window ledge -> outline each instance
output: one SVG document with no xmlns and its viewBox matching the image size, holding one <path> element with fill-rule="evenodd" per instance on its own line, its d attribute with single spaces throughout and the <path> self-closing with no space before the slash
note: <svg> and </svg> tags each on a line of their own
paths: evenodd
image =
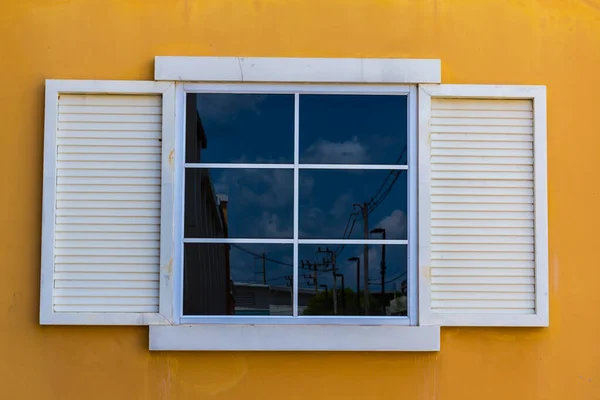
<svg viewBox="0 0 600 400">
<path fill-rule="evenodd" d="M 178 326 L 150 326 L 150 350 L 161 351 L 299 351 L 440 351 L 440 326 L 343 326 L 321 325 L 180 325 Z"/>
</svg>

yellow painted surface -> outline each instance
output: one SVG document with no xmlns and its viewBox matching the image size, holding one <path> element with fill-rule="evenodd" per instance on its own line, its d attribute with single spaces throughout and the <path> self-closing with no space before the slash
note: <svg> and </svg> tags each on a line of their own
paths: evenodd
<svg viewBox="0 0 600 400">
<path fill-rule="evenodd" d="M 0 2 L 0 267 L 0 399 L 361 399 L 390 398 L 415 399 L 600 399 L 600 272 L 598 227 L 600 216 L 600 0 L 4 0 Z M 548 88 L 548 116 L 551 328 L 547 329 L 443 329 L 440 353 L 423 354 L 315 353 L 149 353 L 147 327 L 44 327 L 38 326 L 43 128 L 43 83 L 45 78 L 112 79 L 153 79 L 153 56 L 169 55 L 441 58 L 444 83 L 546 84 Z"/>
</svg>

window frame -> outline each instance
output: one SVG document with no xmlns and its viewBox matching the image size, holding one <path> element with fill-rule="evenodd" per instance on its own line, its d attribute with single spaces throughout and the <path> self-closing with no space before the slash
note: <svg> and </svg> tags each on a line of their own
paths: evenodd
<svg viewBox="0 0 600 400">
<path fill-rule="evenodd" d="M 417 85 L 381 84 L 326 84 L 320 83 L 292 84 L 270 83 L 202 83 L 176 82 L 176 113 L 175 152 L 174 191 L 173 222 L 175 240 L 173 278 L 173 323 L 188 325 L 224 324 L 240 326 L 249 325 L 327 325 L 414 326 L 418 325 L 418 273 L 417 184 L 417 123 L 418 113 Z M 407 316 L 297 316 L 298 280 L 294 280 L 293 290 L 294 294 L 293 316 L 183 316 L 183 270 L 185 169 L 202 163 L 185 163 L 185 150 L 186 98 L 189 93 L 250 93 L 293 94 L 295 98 L 294 145 L 294 164 L 249 164 L 242 167 L 292 169 L 294 173 L 294 239 L 284 239 L 187 239 L 186 242 L 203 243 L 262 243 L 293 244 L 296 250 L 299 244 L 340 244 L 342 239 L 298 239 L 298 173 L 300 169 L 330 169 L 345 170 L 352 169 L 394 170 L 408 169 L 408 223 L 406 240 L 386 240 L 368 239 L 369 244 L 398 244 L 407 246 L 407 277 L 408 297 Z M 301 94 L 354 95 L 401 95 L 407 97 L 407 161 L 406 168 L 396 165 L 356 166 L 343 164 L 332 166 L 326 166 L 307 164 L 300 166 L 298 150 L 299 126 L 299 98 Z M 298 257 L 295 249 L 293 276 L 299 276 Z M 208 168 L 226 166 L 230 163 L 205 163 Z M 364 244 L 364 239 L 355 240 L 345 239 L 346 244 Z"/>
</svg>

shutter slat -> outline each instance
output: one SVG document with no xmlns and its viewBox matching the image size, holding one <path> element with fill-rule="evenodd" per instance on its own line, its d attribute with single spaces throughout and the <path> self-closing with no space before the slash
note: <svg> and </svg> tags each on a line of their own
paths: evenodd
<svg viewBox="0 0 600 400">
<path fill-rule="evenodd" d="M 513 119 L 531 119 L 533 115 L 532 111 L 509 111 L 500 109 L 496 110 L 469 110 L 455 109 L 449 108 L 451 109 L 432 109 L 431 116 L 434 117 L 457 118 L 499 118 L 504 119 L 508 118 Z"/>
<path fill-rule="evenodd" d="M 491 164 L 501 165 L 505 164 L 510 165 L 533 165 L 533 160 L 529 157 L 488 157 L 460 156 L 456 157 L 450 156 L 435 156 L 431 158 L 432 165 L 443 164 L 476 164 L 480 165 Z"/>
<path fill-rule="evenodd" d="M 466 276 L 470 277 L 485 276 L 498 276 L 502 277 L 515 276 L 523 277 L 534 276 L 534 269 L 532 268 L 515 269 L 503 268 L 434 268 L 432 271 L 432 276 Z"/>
<path fill-rule="evenodd" d="M 452 268 L 504 268 L 508 269 L 517 268 L 534 268 L 535 265 L 533 260 L 521 260 L 499 259 L 494 260 L 488 259 L 483 262 L 482 260 L 460 259 L 435 259 L 431 261 L 431 267 Z"/>
<path fill-rule="evenodd" d="M 157 125 L 157 129 L 154 129 L 146 131 L 123 131 L 125 130 L 118 131 L 114 130 L 110 131 L 92 130 L 64 130 L 56 132 L 59 140 L 62 138 L 67 139 L 75 138 L 90 139 L 101 139 L 105 140 L 112 139 L 140 140 L 140 144 L 143 145 L 147 144 L 146 140 L 157 141 L 162 138 L 161 131 Z"/>
<path fill-rule="evenodd" d="M 458 99 L 454 98 L 450 99 L 438 98 L 434 98 L 431 104 L 431 110 L 467 110 L 471 111 L 484 110 L 496 110 L 504 112 L 517 111 L 533 111 L 532 102 L 529 100 L 513 100 L 485 99 Z"/>
<path fill-rule="evenodd" d="M 117 209 L 123 212 L 128 212 L 124 209 L 132 209 L 139 210 L 150 209 L 148 210 L 156 209 L 160 209 L 160 201 L 147 201 L 140 203 L 133 201 L 110 201 L 70 200 L 57 201 L 57 213 L 62 209 L 69 209 L 69 212 L 77 212 L 78 209 L 101 209 L 103 213 L 104 210 Z"/>
<path fill-rule="evenodd" d="M 462 284 L 464 285 L 456 284 L 440 284 L 438 285 L 434 285 L 432 293 L 443 293 L 460 292 L 463 296 L 468 296 L 473 292 L 478 292 L 491 294 L 496 293 L 535 293 L 534 285 L 492 285 Z"/>
<path fill-rule="evenodd" d="M 113 273 L 107 272 L 91 273 L 79 272 L 81 273 L 73 272 L 57 272 L 55 280 L 76 280 L 99 281 L 158 281 L 158 275 L 154 273 Z"/>
<path fill-rule="evenodd" d="M 92 169 L 63 169 L 57 170 L 57 177 L 81 177 L 90 178 L 94 177 L 115 178 L 161 178 L 161 173 L 160 169 L 142 169 L 138 170 L 124 169 Z"/>
<path fill-rule="evenodd" d="M 110 138 L 97 138 L 75 137 L 61 137 L 57 139 L 57 146 L 77 146 L 75 147 L 90 146 L 121 147 L 121 146 L 143 148 L 161 148 L 161 141 L 153 138 L 149 139 L 138 139 Z"/>
<path fill-rule="evenodd" d="M 432 126 L 441 125 L 470 126 L 496 126 L 494 127 L 503 126 L 532 126 L 533 122 L 531 118 L 522 118 L 518 119 L 504 118 L 497 119 L 477 117 L 473 116 L 473 118 L 453 118 L 449 117 L 437 118 L 431 118 L 431 122 Z"/>
<path fill-rule="evenodd" d="M 431 187 L 469 187 L 484 188 L 488 187 L 495 188 L 533 188 L 533 182 L 526 180 L 519 181 L 517 180 L 510 181 L 492 180 L 436 180 L 431 183 Z"/>
<path fill-rule="evenodd" d="M 160 95 L 60 95 L 59 102 L 56 160 L 56 193 L 54 255 L 54 281 L 53 302 L 54 312 L 127 313 L 158 313 L 158 292 L 160 243 L 161 159 L 162 101 Z"/>
<path fill-rule="evenodd" d="M 474 308 L 485 309 L 500 309 L 504 310 L 509 309 L 524 309 L 533 311 L 535 305 L 533 300 L 432 300 L 432 307 L 437 308 L 457 308 L 461 309 L 463 308 L 470 309 Z"/>
<path fill-rule="evenodd" d="M 435 300 L 508 300 L 526 300 L 533 301 L 536 295 L 532 292 L 527 293 L 501 292 L 492 292 L 488 291 L 478 292 L 465 292 L 465 293 L 454 291 L 437 291 L 432 294 L 432 299 Z"/>
<path fill-rule="evenodd" d="M 430 126 L 431 133 L 459 133 L 463 134 L 468 133 L 484 134 L 525 135 L 533 134 L 533 128 L 528 126 L 466 126 L 444 125 Z"/>
<path fill-rule="evenodd" d="M 512 220 L 510 219 L 530 220 L 534 217 L 532 212 L 499 211 L 483 212 L 485 211 L 468 211 L 462 212 L 453 210 L 451 211 L 432 211 L 432 219 L 462 219 L 466 220 L 475 219 L 484 219 L 488 220 L 493 219 Z"/>
<path fill-rule="evenodd" d="M 119 146 L 116 145 L 112 146 L 106 146 L 84 144 L 72 145 L 59 145 L 59 152 L 63 154 L 69 153 L 82 155 L 87 154 L 122 154 L 126 155 L 137 154 L 144 154 L 161 155 L 161 148 L 153 143 L 153 147 L 145 146 L 127 146 L 123 144 Z"/>
<path fill-rule="evenodd" d="M 84 273 L 93 272 L 100 272 L 104 273 L 108 272 L 129 273 L 155 273 L 155 265 L 150 264 L 144 265 L 146 264 L 55 264 L 55 272 L 86 272 Z"/>
<path fill-rule="evenodd" d="M 109 106 L 113 107 L 118 106 L 134 107 L 149 106 L 162 107 L 161 96 L 135 95 L 124 95 L 120 94 L 112 95 L 89 95 L 85 94 L 77 95 L 62 95 L 60 96 L 59 103 L 59 108 L 65 105 L 90 106 Z"/>
<path fill-rule="evenodd" d="M 153 264 L 158 265 L 159 261 L 159 257 L 149 256 L 145 255 L 141 256 L 133 256 L 125 257 L 118 255 L 108 254 L 110 255 L 92 256 L 75 256 L 71 255 L 55 256 L 55 264 L 129 264 L 144 264 L 142 265 Z"/>
<path fill-rule="evenodd" d="M 511 100 L 443 98 L 431 97 L 431 116 L 429 120 L 427 181 L 428 221 L 427 274 L 429 287 L 428 314 L 535 314 L 535 278 L 534 149 L 533 106 L 531 100 Z"/>
<path fill-rule="evenodd" d="M 145 305 L 152 306 L 150 305 L 158 306 L 158 297 L 109 297 L 101 296 L 79 297 L 64 297 L 55 295 L 55 305 Z"/>
<path fill-rule="evenodd" d="M 142 289 L 146 288 L 151 289 L 159 289 L 159 280 L 104 280 L 74 279 L 72 280 L 61 280 L 55 282 L 55 288 L 70 288 L 93 289 L 114 289 L 118 288 L 125 289 Z"/>
<path fill-rule="evenodd" d="M 109 297 L 139 297 L 156 298 L 158 295 L 157 289 L 140 289 L 134 290 L 112 289 L 57 289 L 54 294 L 58 297 L 78 297 L 82 298 L 89 297 L 98 297 L 102 298 Z"/>
<path fill-rule="evenodd" d="M 442 227 L 442 228 L 431 228 L 432 237 L 435 235 L 449 235 L 460 236 L 464 235 L 468 236 L 475 235 L 495 235 L 502 236 L 525 237 L 533 236 L 534 233 L 533 228 L 501 228 L 479 227 L 475 228 L 455 227 L 447 228 Z"/>
<path fill-rule="evenodd" d="M 497 244 L 507 243 L 528 244 L 533 244 L 534 240 L 533 236 L 528 237 L 512 236 L 486 236 L 482 235 L 476 236 L 467 236 L 449 235 L 445 236 L 441 235 L 437 235 L 431 239 L 432 244 L 439 243 L 449 243 L 472 244 L 478 243 Z"/>
<path fill-rule="evenodd" d="M 87 177 L 57 177 L 57 185 L 116 185 L 139 186 L 137 185 L 146 186 L 159 186 L 161 182 L 160 178 L 154 177 L 139 177 L 135 178 L 127 177 L 106 177 L 91 176 Z"/>
<path fill-rule="evenodd" d="M 75 114 L 63 112 L 64 108 L 59 108 L 59 122 L 83 122 L 88 123 L 93 122 L 110 123 L 129 124 L 150 123 L 157 124 L 161 122 L 162 118 L 161 114 L 109 114 L 93 112 L 89 113 L 79 113 Z"/>
<path fill-rule="evenodd" d="M 58 240 L 57 238 L 55 247 L 60 248 L 72 249 L 77 248 L 88 248 L 86 249 L 94 248 L 113 249 L 124 248 L 153 249 L 159 249 L 159 241 L 143 240 L 133 240 L 129 239 L 125 240 L 71 240 Z"/>
<path fill-rule="evenodd" d="M 88 208 L 90 209 L 82 208 L 57 208 L 56 213 L 57 216 L 96 217 L 100 216 L 109 217 L 160 217 L 160 207 L 156 208 L 148 208 L 144 209 L 130 208 Z"/>
<path fill-rule="evenodd" d="M 159 105 L 155 106 L 143 105 L 112 105 L 108 106 L 92 105 L 94 106 L 86 105 L 59 105 L 59 111 L 62 115 L 69 114 L 99 114 L 118 115 L 122 114 L 129 115 L 162 115 L 162 107 Z"/>
</svg>

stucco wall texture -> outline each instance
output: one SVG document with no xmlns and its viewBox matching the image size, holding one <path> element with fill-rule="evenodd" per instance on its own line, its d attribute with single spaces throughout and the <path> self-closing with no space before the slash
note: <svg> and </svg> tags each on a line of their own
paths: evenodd
<svg viewBox="0 0 600 400">
<path fill-rule="evenodd" d="M 365 399 L 388 398 L 417 399 L 600 399 L 600 269 L 597 228 L 600 223 L 600 110 L 600 0 L 117 0 L 3 0 L 0 5 L 0 188 L 0 248 L 2 277 L 0 283 L 0 399 Z M 443 83 L 546 84 L 548 91 L 548 129 L 550 260 L 550 329 L 443 328 L 440 353 L 151 353 L 148 349 L 148 327 L 43 327 L 38 325 L 42 180 L 44 79 L 48 78 L 152 80 L 155 55 L 335 57 L 393 57 L 442 59 Z"/>
</svg>

